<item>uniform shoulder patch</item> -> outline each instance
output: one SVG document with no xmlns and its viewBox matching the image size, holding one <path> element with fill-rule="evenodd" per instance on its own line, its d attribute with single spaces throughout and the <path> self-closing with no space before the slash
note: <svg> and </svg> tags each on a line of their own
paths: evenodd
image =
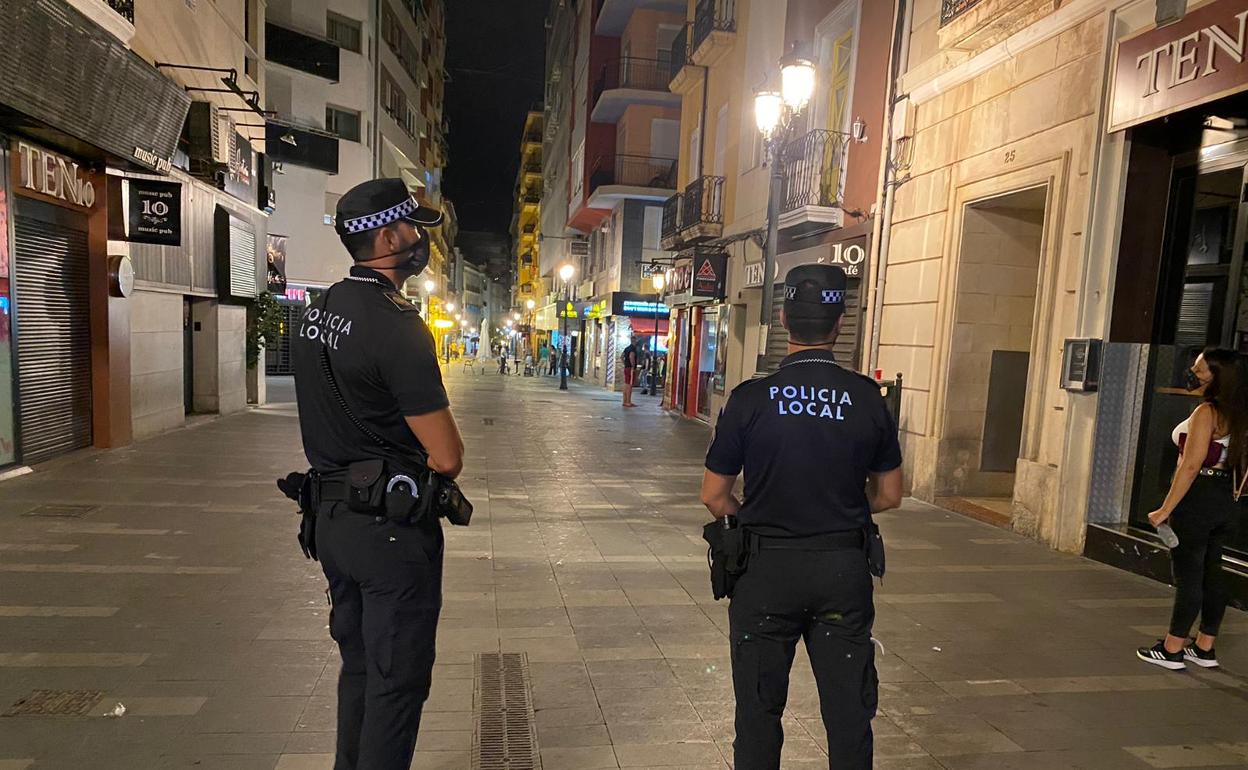
<svg viewBox="0 0 1248 770">
<path fill-rule="evenodd" d="M 418 312 L 418 308 L 414 305 L 398 291 L 392 290 L 384 291 L 384 297 L 398 309 L 403 312 Z"/>
</svg>

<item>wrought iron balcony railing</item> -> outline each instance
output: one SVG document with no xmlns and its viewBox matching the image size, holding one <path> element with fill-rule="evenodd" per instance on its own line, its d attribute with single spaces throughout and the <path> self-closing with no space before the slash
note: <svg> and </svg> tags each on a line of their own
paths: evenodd
<svg viewBox="0 0 1248 770">
<path fill-rule="evenodd" d="M 606 185 L 619 185 L 650 188 L 664 190 L 674 190 L 677 170 L 677 159 L 629 155 L 602 155 L 597 158 L 590 176 L 590 191 Z"/>
<path fill-rule="evenodd" d="M 679 31 L 673 41 L 671 50 L 668 55 L 668 79 L 669 83 L 677 77 L 689 61 L 690 48 L 689 43 L 689 37 L 691 29 L 689 24 L 685 24 Z"/>
<path fill-rule="evenodd" d="M 691 50 L 696 51 L 714 31 L 734 32 L 736 28 L 735 17 L 735 0 L 698 0 L 693 25 L 693 34 Z"/>
<path fill-rule="evenodd" d="M 979 4 L 980 0 L 942 0 L 940 20 L 940 25 L 944 26 L 972 8 Z"/>
<path fill-rule="evenodd" d="M 134 0 L 107 0 L 108 5 L 115 11 L 132 24 L 135 22 L 135 4 Z"/>
<path fill-rule="evenodd" d="M 784 194 L 782 200 L 782 210 L 786 212 L 808 206 L 834 208 L 840 205 L 841 185 L 844 174 L 844 166 L 846 138 L 844 134 L 818 128 L 792 141 L 783 149 L 781 160 L 785 173 Z"/>
<path fill-rule="evenodd" d="M 662 221 L 661 236 L 664 239 L 674 238 L 678 234 L 680 227 L 680 207 L 682 202 L 683 194 L 679 193 L 667 199 L 664 204 Z"/>
<path fill-rule="evenodd" d="M 604 91 L 614 89 L 630 89 L 667 92 L 670 79 L 668 66 L 659 60 L 625 57 L 615 60 L 608 61 L 604 66 L 595 85 L 594 103 L 596 104 Z"/>
<path fill-rule="evenodd" d="M 680 230 L 684 231 L 692 227 L 703 224 L 723 224 L 723 191 L 725 178 L 721 176 L 704 176 L 693 181 L 686 187 L 681 205 Z"/>
</svg>

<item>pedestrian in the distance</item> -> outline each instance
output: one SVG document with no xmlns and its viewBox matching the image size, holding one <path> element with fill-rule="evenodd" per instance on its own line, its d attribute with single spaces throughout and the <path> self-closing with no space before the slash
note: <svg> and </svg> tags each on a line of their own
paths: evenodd
<svg viewBox="0 0 1248 770">
<path fill-rule="evenodd" d="M 782 323 L 789 333 L 788 355 L 774 374 L 738 385 L 720 414 L 707 456 L 701 499 L 717 521 L 708 530 L 737 533 L 735 557 L 748 552 L 748 562 L 736 581 L 729 610 L 732 672 L 736 703 L 735 767 L 744 770 L 779 770 L 783 735 L 781 725 L 796 642 L 803 637 L 817 684 L 828 744 L 829 767 L 839 770 L 870 770 L 873 759 L 872 721 L 876 712 L 878 683 L 871 637 L 874 617 L 872 575 L 883 575 L 883 550 L 870 515 L 899 506 L 902 488 L 901 455 L 895 424 L 875 381 L 839 366 L 831 352 L 842 325 L 847 278 L 841 267 L 806 264 L 792 269 L 785 278 Z M 736 476 L 744 470 L 744 500 L 732 495 Z"/>
<path fill-rule="evenodd" d="M 1202 397 L 1200 405 L 1171 434 L 1181 453 L 1167 495 L 1160 508 L 1147 516 L 1153 527 L 1169 526 L 1178 542 L 1169 549 L 1176 592 L 1167 636 L 1150 647 L 1141 647 L 1136 654 L 1143 661 L 1172 670 L 1183 670 L 1189 662 L 1205 668 L 1218 666 L 1214 645 L 1229 601 L 1229 588 L 1222 562 L 1223 546 L 1234 537 L 1240 515 L 1239 495 L 1248 490 L 1244 483 L 1248 464 L 1248 377 L 1237 353 L 1223 349 L 1209 349 L 1198 357 L 1188 373 L 1188 388 Z M 1192 627 L 1199 617 L 1199 633 L 1194 640 L 1188 638 Z"/>
<path fill-rule="evenodd" d="M 630 335 L 629 343 L 624 349 L 621 356 L 621 364 L 623 368 L 623 407 L 636 407 L 632 400 L 632 395 L 638 372 L 639 361 L 637 349 L 633 339 Z"/>
<path fill-rule="evenodd" d="M 442 593 L 443 535 L 437 513 L 417 515 L 415 499 L 435 494 L 426 473 L 432 470 L 451 480 L 461 472 L 464 447 L 441 378 L 434 340 L 419 313 L 396 288 L 425 268 L 430 255 L 428 228 L 440 223 L 441 212 L 417 203 L 401 178 L 364 182 L 345 193 L 337 204 L 336 230 L 355 263 L 348 278 L 327 289 L 305 312 L 293 345 L 295 381 L 304 450 L 314 471 L 306 474 L 305 527 L 314 527 L 314 536 L 300 538 L 309 557 L 318 558 L 328 582 L 331 605 L 329 631 L 343 658 L 337 692 L 338 721 L 335 770 L 409 770 L 424 704 L 430 690 Z"/>
</svg>

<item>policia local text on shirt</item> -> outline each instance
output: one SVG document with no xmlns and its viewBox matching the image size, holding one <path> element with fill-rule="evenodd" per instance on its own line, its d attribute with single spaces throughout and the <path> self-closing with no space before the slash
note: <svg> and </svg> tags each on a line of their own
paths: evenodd
<svg viewBox="0 0 1248 770">
<path fill-rule="evenodd" d="M 429 694 L 441 597 L 443 540 L 439 516 L 464 524 L 472 511 L 452 481 L 462 469 L 463 444 L 441 379 L 433 338 L 416 309 L 396 289 L 409 277 L 422 272 L 429 258 L 427 226 L 439 224 L 441 212 L 419 205 L 399 178 L 368 181 L 345 193 L 337 207 L 337 231 L 355 262 L 347 279 L 334 285 L 309 307 L 298 327 L 293 349 L 296 390 L 304 448 L 312 469 L 278 483 L 286 494 L 299 498 L 304 524 L 299 540 L 308 554 L 321 562 L 331 599 L 330 632 L 343 658 L 338 689 L 338 726 L 335 770 L 407 770 L 412 760 L 423 705 Z"/>
<path fill-rule="evenodd" d="M 778 770 L 783 736 L 781 725 L 796 642 L 804 637 L 819 692 L 831 768 L 853 770 L 872 768 L 873 752 L 871 722 L 876 712 L 878 685 L 871 634 L 874 617 L 872 574 L 883 574 L 883 546 L 870 514 L 901 505 L 901 456 L 895 423 L 874 381 L 838 366 L 831 353 L 844 313 L 845 274 L 839 267 L 807 264 L 788 272 L 782 319 L 790 334 L 789 353 L 775 374 L 744 383 L 733 391 L 719 418 L 707 458 L 701 499 L 717 521 L 707 526 L 706 536 L 717 559 L 711 574 L 716 596 L 730 595 L 731 657 L 736 704 L 734 753 L 736 770 Z M 744 470 L 744 501 L 732 495 L 735 478 Z"/>
</svg>

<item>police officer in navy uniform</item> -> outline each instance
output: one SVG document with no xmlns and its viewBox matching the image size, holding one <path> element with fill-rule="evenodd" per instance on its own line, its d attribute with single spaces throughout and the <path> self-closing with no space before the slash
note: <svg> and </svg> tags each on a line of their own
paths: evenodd
<svg viewBox="0 0 1248 770">
<path fill-rule="evenodd" d="M 843 321 L 846 275 L 838 266 L 806 265 L 793 268 L 786 277 L 782 321 L 789 334 L 789 353 L 775 374 L 743 383 L 733 391 L 718 420 L 707 458 L 701 499 L 715 518 L 734 516 L 746 533 L 749 565 L 736 584 L 729 609 L 733 679 L 736 702 L 735 766 L 737 770 L 778 770 L 783 739 L 781 724 L 796 641 L 804 639 L 819 691 L 822 716 L 828 737 L 829 768 L 848 770 L 872 767 L 873 742 L 871 724 L 876 711 L 878 683 L 871 638 L 874 610 L 866 546 L 872 537 L 871 513 L 896 508 L 901 502 L 901 456 L 895 424 L 875 382 L 839 365 L 831 352 Z M 744 470 L 743 501 L 732 494 L 736 476 Z"/>
<path fill-rule="evenodd" d="M 429 227 L 440 223 L 442 212 L 420 205 L 400 178 L 365 182 L 346 193 L 337 204 L 336 230 L 355 263 L 348 278 L 332 286 L 308 308 L 296 332 L 293 350 L 296 388 L 304 449 L 312 468 L 320 474 L 341 474 L 349 464 L 398 455 L 427 456 L 428 467 L 453 479 L 462 469 L 463 444 L 439 372 L 434 341 L 419 313 L 397 290 L 410 277 L 421 273 L 429 260 Z M 322 492 L 316 518 L 315 550 L 328 580 L 331 603 L 330 632 L 343 658 L 338 687 L 338 728 L 335 770 L 409 770 L 422 710 L 430 688 L 441 599 L 443 540 L 438 520 L 404 526 L 385 517 L 355 513 L 331 491 Z"/>
</svg>

